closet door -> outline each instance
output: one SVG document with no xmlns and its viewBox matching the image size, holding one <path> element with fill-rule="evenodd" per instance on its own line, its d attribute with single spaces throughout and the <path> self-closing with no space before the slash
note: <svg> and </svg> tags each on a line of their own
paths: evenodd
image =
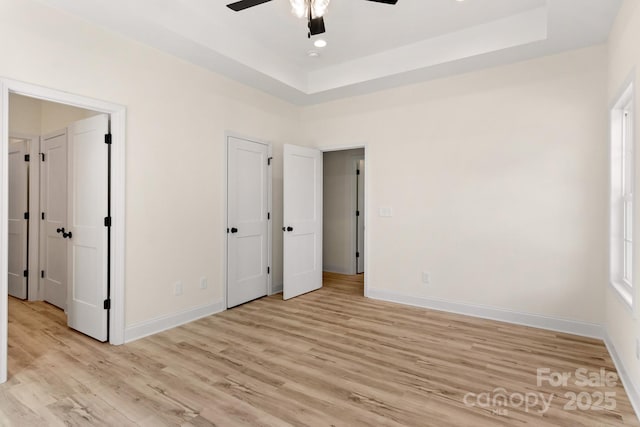
<svg viewBox="0 0 640 427">
<path fill-rule="evenodd" d="M 44 296 L 44 300 L 62 309 L 66 309 L 67 291 L 67 245 L 62 233 L 67 225 L 67 136 L 66 129 L 43 136 L 41 143 L 41 152 L 44 156 L 41 160 L 41 202 L 40 256 L 41 284 Z"/>
<path fill-rule="evenodd" d="M 11 296 L 22 299 L 27 299 L 28 291 L 27 273 L 28 267 L 28 184 L 29 164 L 25 157 L 28 152 L 27 139 L 10 138 L 9 145 L 8 167 L 9 175 L 8 232 L 8 292 Z"/>
</svg>

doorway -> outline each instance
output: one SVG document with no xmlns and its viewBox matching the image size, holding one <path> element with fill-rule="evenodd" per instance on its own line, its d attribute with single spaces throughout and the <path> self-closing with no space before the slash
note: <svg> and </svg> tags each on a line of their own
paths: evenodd
<svg viewBox="0 0 640 427">
<path fill-rule="evenodd" d="M 125 131 L 125 108 L 122 106 L 8 79 L 0 79 L 0 155 L 3 159 L 0 164 L 8 165 L 9 141 L 9 93 L 96 111 L 111 118 L 110 140 L 111 154 L 110 165 L 105 165 L 105 171 L 111 174 L 110 186 L 111 196 L 110 215 L 103 217 L 105 223 L 111 224 L 111 239 L 106 242 L 105 253 L 109 255 L 110 262 L 105 275 L 111 279 L 110 300 L 104 303 L 104 310 L 108 310 L 107 320 L 110 332 L 108 341 L 113 344 L 122 344 L 124 340 L 124 217 Z M 0 261 L 0 383 L 7 381 L 7 350 L 8 266 L 6 261 Z M 79 250 L 80 245 L 90 248 L 90 243 L 86 238 L 86 229 L 73 234 L 73 252 L 84 259 L 75 264 L 87 265 L 86 261 L 91 262 L 91 256 L 85 251 Z M 0 174 L 0 188 L 2 192 L 0 199 L 0 212 L 7 212 L 9 195 L 8 188 L 8 169 L 3 168 Z M 8 228 L 6 223 L 0 229 L 0 260 L 8 260 Z M 88 181 L 78 179 L 74 182 L 83 182 L 74 190 L 78 194 L 91 193 Z M 91 134 L 90 127 L 77 126 L 75 136 L 80 140 Z M 85 224 L 81 224 L 80 217 L 73 217 L 71 228 L 80 230 Z M 73 173 L 83 176 L 87 168 L 77 168 Z M 76 154 L 82 156 L 87 146 L 83 144 Z M 77 270 L 74 274 L 81 276 L 86 275 L 86 271 Z"/>
<path fill-rule="evenodd" d="M 347 275 L 355 275 L 364 272 L 364 218 L 365 214 L 364 199 L 364 149 L 357 149 L 323 152 L 323 271 Z"/>
<path fill-rule="evenodd" d="M 361 156 L 362 164 L 351 159 L 345 162 L 349 165 L 338 169 L 343 170 L 353 168 L 353 178 L 346 179 L 347 174 L 342 171 L 342 179 L 350 182 L 351 192 L 346 191 L 346 214 L 340 216 L 339 220 L 352 230 L 342 234 L 351 244 L 341 245 L 334 249 L 344 254 L 343 259 L 348 259 L 347 266 L 342 272 L 356 273 L 358 266 L 356 252 L 358 245 L 356 216 L 358 208 L 357 198 L 358 186 L 356 165 L 366 166 L 366 146 L 333 147 L 322 149 L 303 147 L 285 144 L 283 151 L 283 298 L 286 300 L 321 288 L 323 284 L 323 253 L 325 249 L 331 251 L 324 241 L 324 230 L 330 231 L 324 224 L 324 179 L 323 154 L 361 148 L 363 149 Z M 360 185 L 363 189 L 361 206 L 365 212 L 359 216 L 364 219 L 361 225 L 364 272 L 361 280 L 364 296 L 367 296 L 367 252 L 368 243 L 366 227 L 369 211 L 366 207 L 367 185 L 363 178 Z M 341 186 L 343 193 L 345 187 Z"/>
<path fill-rule="evenodd" d="M 109 177 L 108 168 L 110 148 L 106 140 L 109 133 L 109 116 L 103 113 L 12 94 L 9 98 L 9 214 L 8 218 L 9 238 L 9 296 L 32 301 L 42 300 L 64 311 L 68 326 L 99 341 L 108 341 L 108 304 L 109 296 L 107 248 L 110 234 L 109 213 Z M 13 136 L 27 131 L 41 135 L 31 141 Z M 36 238 L 29 242 L 29 234 L 35 234 Z M 33 203 L 29 203 L 30 195 L 35 195 Z M 30 172 L 35 177 L 40 179 L 30 179 Z M 27 288 L 33 290 L 28 296 Z M 29 263 L 30 257 L 36 261 Z"/>
</svg>

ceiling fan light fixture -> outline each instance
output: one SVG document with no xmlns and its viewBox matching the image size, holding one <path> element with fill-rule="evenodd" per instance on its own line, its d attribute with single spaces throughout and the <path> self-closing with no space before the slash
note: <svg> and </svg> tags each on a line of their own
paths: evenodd
<svg viewBox="0 0 640 427">
<path fill-rule="evenodd" d="M 330 0 L 310 0 L 311 5 L 312 9 L 312 14 L 314 18 L 322 17 L 325 13 L 330 2 Z"/>
<path fill-rule="evenodd" d="M 329 4 L 330 0 L 290 0 L 291 7 L 292 9 L 292 13 L 299 18 L 306 18 L 309 16 L 309 12 L 311 9 L 311 14 L 313 18 L 317 18 L 324 15 Z"/>
<path fill-rule="evenodd" d="M 307 0 L 290 0 L 290 5 L 291 3 L 292 10 L 291 10 L 294 15 L 299 18 L 303 18 L 307 16 L 308 14 L 308 8 L 309 6 Z"/>
</svg>

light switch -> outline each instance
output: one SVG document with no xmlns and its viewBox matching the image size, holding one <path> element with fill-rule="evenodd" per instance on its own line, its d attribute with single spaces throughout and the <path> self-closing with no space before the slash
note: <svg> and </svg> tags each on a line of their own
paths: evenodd
<svg viewBox="0 0 640 427">
<path fill-rule="evenodd" d="M 391 207 L 380 207 L 379 210 L 379 216 L 382 217 L 391 217 L 393 216 L 393 212 Z"/>
</svg>

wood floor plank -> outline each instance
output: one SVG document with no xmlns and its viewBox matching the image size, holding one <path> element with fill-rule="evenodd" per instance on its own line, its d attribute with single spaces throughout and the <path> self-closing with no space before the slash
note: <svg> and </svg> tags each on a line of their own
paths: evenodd
<svg viewBox="0 0 640 427">
<path fill-rule="evenodd" d="M 196 322 L 117 347 L 99 343 L 67 328 L 64 312 L 46 303 L 30 303 L 9 298 L 9 381 L 0 386 L 0 426 L 78 425 L 157 426 L 378 426 L 640 426 L 621 383 L 597 387 L 581 386 L 572 381 L 559 387 L 535 382 L 538 367 L 562 374 L 584 367 L 589 373 L 616 370 L 601 340 L 372 300 L 363 297 L 363 275 L 349 276 L 325 273 L 323 289 L 284 302 L 280 295 L 263 298 Z M 615 409 L 597 401 L 593 408 L 571 410 L 571 394 L 592 398 L 598 393 L 614 393 Z M 481 395 L 490 399 L 504 392 L 516 400 L 503 405 L 482 404 Z M 540 401 L 519 405 L 518 395 L 552 398 L 547 411 Z"/>
</svg>

